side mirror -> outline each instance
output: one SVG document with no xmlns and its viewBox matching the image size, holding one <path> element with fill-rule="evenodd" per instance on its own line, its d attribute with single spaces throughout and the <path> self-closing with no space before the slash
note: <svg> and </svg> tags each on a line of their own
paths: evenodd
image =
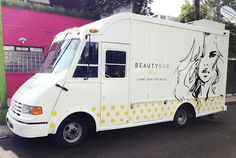
<svg viewBox="0 0 236 158">
<path fill-rule="evenodd" d="M 85 39 L 88 40 L 89 40 L 90 43 L 90 34 L 86 34 L 88 35 L 85 35 Z"/>
<path fill-rule="evenodd" d="M 88 52 L 88 59 L 90 59 L 91 43 L 91 36 L 92 35 L 88 34 L 86 36 L 85 34 L 85 39 L 88 40 L 89 45 Z M 87 75 L 84 79 L 84 80 L 88 80 L 89 79 L 90 65 L 88 62 Z"/>
</svg>

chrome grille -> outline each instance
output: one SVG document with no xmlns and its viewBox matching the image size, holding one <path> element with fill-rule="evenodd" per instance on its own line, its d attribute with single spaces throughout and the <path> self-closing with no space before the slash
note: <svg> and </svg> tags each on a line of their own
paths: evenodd
<svg viewBox="0 0 236 158">
<path fill-rule="evenodd" d="M 11 107 L 12 105 L 11 109 L 13 113 L 19 116 L 21 115 L 22 111 L 22 103 L 18 102 L 14 100 L 13 99 L 12 103 Z"/>
</svg>

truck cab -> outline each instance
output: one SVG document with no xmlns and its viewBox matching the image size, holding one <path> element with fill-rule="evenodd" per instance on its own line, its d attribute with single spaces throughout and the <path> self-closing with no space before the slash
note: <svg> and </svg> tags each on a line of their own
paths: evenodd
<svg viewBox="0 0 236 158">
<path fill-rule="evenodd" d="M 11 105 L 7 114 L 7 121 L 8 125 L 13 132 L 18 135 L 26 138 L 47 136 L 49 134 L 54 134 L 59 144 L 72 145 L 79 143 L 87 134 L 89 130 L 96 131 L 126 124 L 128 123 L 128 70 L 126 65 L 128 61 L 129 43 L 112 43 L 102 42 L 100 25 L 101 21 L 106 21 L 106 18 L 96 23 L 82 27 L 69 29 L 56 35 L 48 51 L 47 56 L 41 70 L 19 88 L 12 98 Z M 104 118 L 108 115 L 116 115 L 111 113 L 107 112 L 109 108 L 122 110 L 123 111 L 115 114 L 120 116 L 119 123 L 112 120 L 106 123 Z M 117 90 L 123 87 L 123 91 Z M 115 99 L 117 104 L 113 105 Z M 117 97 L 113 99 L 113 95 Z"/>
</svg>

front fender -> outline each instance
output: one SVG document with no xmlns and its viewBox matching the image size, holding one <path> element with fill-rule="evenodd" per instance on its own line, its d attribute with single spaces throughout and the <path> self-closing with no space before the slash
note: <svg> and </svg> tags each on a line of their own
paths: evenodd
<svg viewBox="0 0 236 158">
<path fill-rule="evenodd" d="M 58 131 L 57 130 L 62 122 L 64 120 L 71 115 L 77 113 L 85 113 L 91 116 L 94 120 L 96 124 L 96 130 L 97 132 L 97 128 L 99 124 L 99 119 L 96 119 L 96 114 L 90 111 L 91 110 L 83 109 L 84 110 L 78 109 L 75 109 L 71 110 L 66 110 L 62 112 L 53 111 L 51 114 L 51 117 L 48 123 L 49 129 L 49 134 L 54 134 Z"/>
</svg>

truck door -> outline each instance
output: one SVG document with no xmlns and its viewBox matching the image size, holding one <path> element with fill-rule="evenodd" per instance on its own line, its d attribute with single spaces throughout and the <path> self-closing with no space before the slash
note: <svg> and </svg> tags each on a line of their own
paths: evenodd
<svg viewBox="0 0 236 158">
<path fill-rule="evenodd" d="M 129 66 L 128 68 L 129 62 L 129 45 L 124 44 L 102 43 L 102 73 L 101 78 L 102 82 L 101 87 L 101 126 L 103 127 L 123 125 L 129 123 L 129 91 L 128 93 L 129 87 Z"/>
<path fill-rule="evenodd" d="M 91 115 L 96 119 L 100 119 L 99 115 L 100 111 L 100 99 L 101 93 L 100 84 L 101 86 L 100 79 L 100 73 L 97 73 L 100 71 L 99 62 L 100 56 L 98 51 L 99 49 L 99 42 L 90 42 L 92 43 L 87 42 L 82 50 L 83 50 L 79 57 L 75 62 L 75 65 L 71 72 L 68 73 L 68 76 L 64 84 L 63 83 L 59 84 L 64 86 L 67 90 L 64 89 L 61 93 L 56 106 L 54 110 L 63 113 L 69 112 L 74 110 L 79 111 L 85 111 Z M 90 54 L 88 57 L 88 52 Z"/>
</svg>

